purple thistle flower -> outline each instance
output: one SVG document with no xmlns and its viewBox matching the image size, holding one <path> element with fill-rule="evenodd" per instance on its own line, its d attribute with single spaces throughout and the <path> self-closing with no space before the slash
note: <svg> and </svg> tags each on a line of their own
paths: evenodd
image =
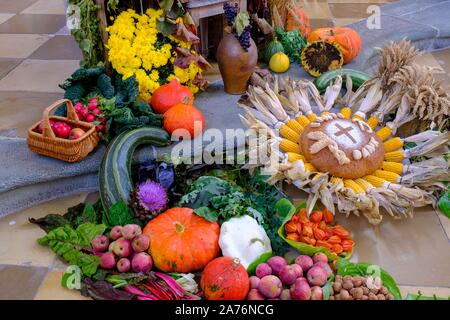
<svg viewBox="0 0 450 320">
<path fill-rule="evenodd" d="M 140 184 L 138 188 L 138 197 L 140 205 L 147 210 L 153 212 L 158 212 L 164 209 L 167 203 L 168 199 L 166 190 L 162 187 L 159 183 L 151 181 L 147 181 Z"/>
</svg>

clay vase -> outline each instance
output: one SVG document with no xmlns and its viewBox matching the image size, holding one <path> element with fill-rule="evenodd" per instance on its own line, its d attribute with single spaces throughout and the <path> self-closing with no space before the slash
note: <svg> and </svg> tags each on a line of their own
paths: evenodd
<svg viewBox="0 0 450 320">
<path fill-rule="evenodd" d="M 253 40 L 251 40 L 251 45 L 246 51 L 242 48 L 238 39 L 233 34 L 227 33 L 220 42 L 217 50 L 216 59 L 217 59 L 221 75 L 223 79 L 225 92 L 232 94 L 242 94 L 246 92 L 249 79 L 253 72 L 257 63 L 257 49 Z"/>
</svg>

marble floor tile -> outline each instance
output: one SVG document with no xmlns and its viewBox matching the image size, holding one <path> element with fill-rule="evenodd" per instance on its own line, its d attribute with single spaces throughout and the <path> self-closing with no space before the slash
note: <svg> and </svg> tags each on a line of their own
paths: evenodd
<svg viewBox="0 0 450 320">
<path fill-rule="evenodd" d="M 53 34 L 60 30 L 65 24 L 65 15 L 45 14 L 18 14 L 16 15 L 0 25 L 0 33 L 15 34 Z"/>
<path fill-rule="evenodd" d="M 0 281 L 1 285 L 0 294 L 0 300 L 28 300 L 33 299 L 37 292 L 48 271 L 47 267 L 34 267 L 10 265 L 0 265 Z"/>
<path fill-rule="evenodd" d="M 82 53 L 73 37 L 69 36 L 58 35 L 51 38 L 44 44 L 35 51 L 33 53 L 29 58 L 31 59 L 52 60 L 59 60 L 63 59 L 72 60 L 81 60 L 83 57 Z"/>
<path fill-rule="evenodd" d="M 31 14 L 57 14 L 64 15 L 66 10 L 65 0 L 39 0 L 33 4 L 25 9 L 20 13 Z"/>
<path fill-rule="evenodd" d="M 0 58 L 26 58 L 49 39 L 49 36 L 45 35 L 33 34 L 0 34 L 0 43 L 2 44 L 0 50 Z"/>
</svg>

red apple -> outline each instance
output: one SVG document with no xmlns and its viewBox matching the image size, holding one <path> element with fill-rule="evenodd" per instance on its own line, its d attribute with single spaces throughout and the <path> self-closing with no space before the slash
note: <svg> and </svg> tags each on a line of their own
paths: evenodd
<svg viewBox="0 0 450 320">
<path fill-rule="evenodd" d="M 65 123 L 63 122 L 56 122 L 54 125 L 54 131 L 56 136 L 60 138 L 67 139 L 69 136 L 71 131 L 71 127 Z"/>
<path fill-rule="evenodd" d="M 70 131 L 69 138 L 70 140 L 74 140 L 78 139 L 84 135 L 85 133 L 85 131 L 80 128 L 75 128 Z"/>
</svg>

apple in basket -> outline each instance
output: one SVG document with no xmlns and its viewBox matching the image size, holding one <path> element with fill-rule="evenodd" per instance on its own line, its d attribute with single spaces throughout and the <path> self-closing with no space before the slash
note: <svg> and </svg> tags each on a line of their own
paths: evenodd
<svg viewBox="0 0 450 320">
<path fill-rule="evenodd" d="M 56 122 L 54 125 L 53 130 L 56 136 L 60 138 L 67 139 L 69 136 L 71 131 L 71 127 L 67 124 L 63 122 Z"/>
<path fill-rule="evenodd" d="M 80 128 L 75 128 L 70 131 L 69 138 L 70 140 L 74 140 L 78 139 L 84 135 L 85 133 L 85 131 Z"/>
<path fill-rule="evenodd" d="M 45 122 L 41 121 L 38 127 L 38 131 L 39 133 L 43 133 L 44 130 L 43 125 L 44 127 L 44 123 Z M 54 127 L 55 121 L 51 120 L 49 120 L 50 125 L 54 132 Z"/>
</svg>

